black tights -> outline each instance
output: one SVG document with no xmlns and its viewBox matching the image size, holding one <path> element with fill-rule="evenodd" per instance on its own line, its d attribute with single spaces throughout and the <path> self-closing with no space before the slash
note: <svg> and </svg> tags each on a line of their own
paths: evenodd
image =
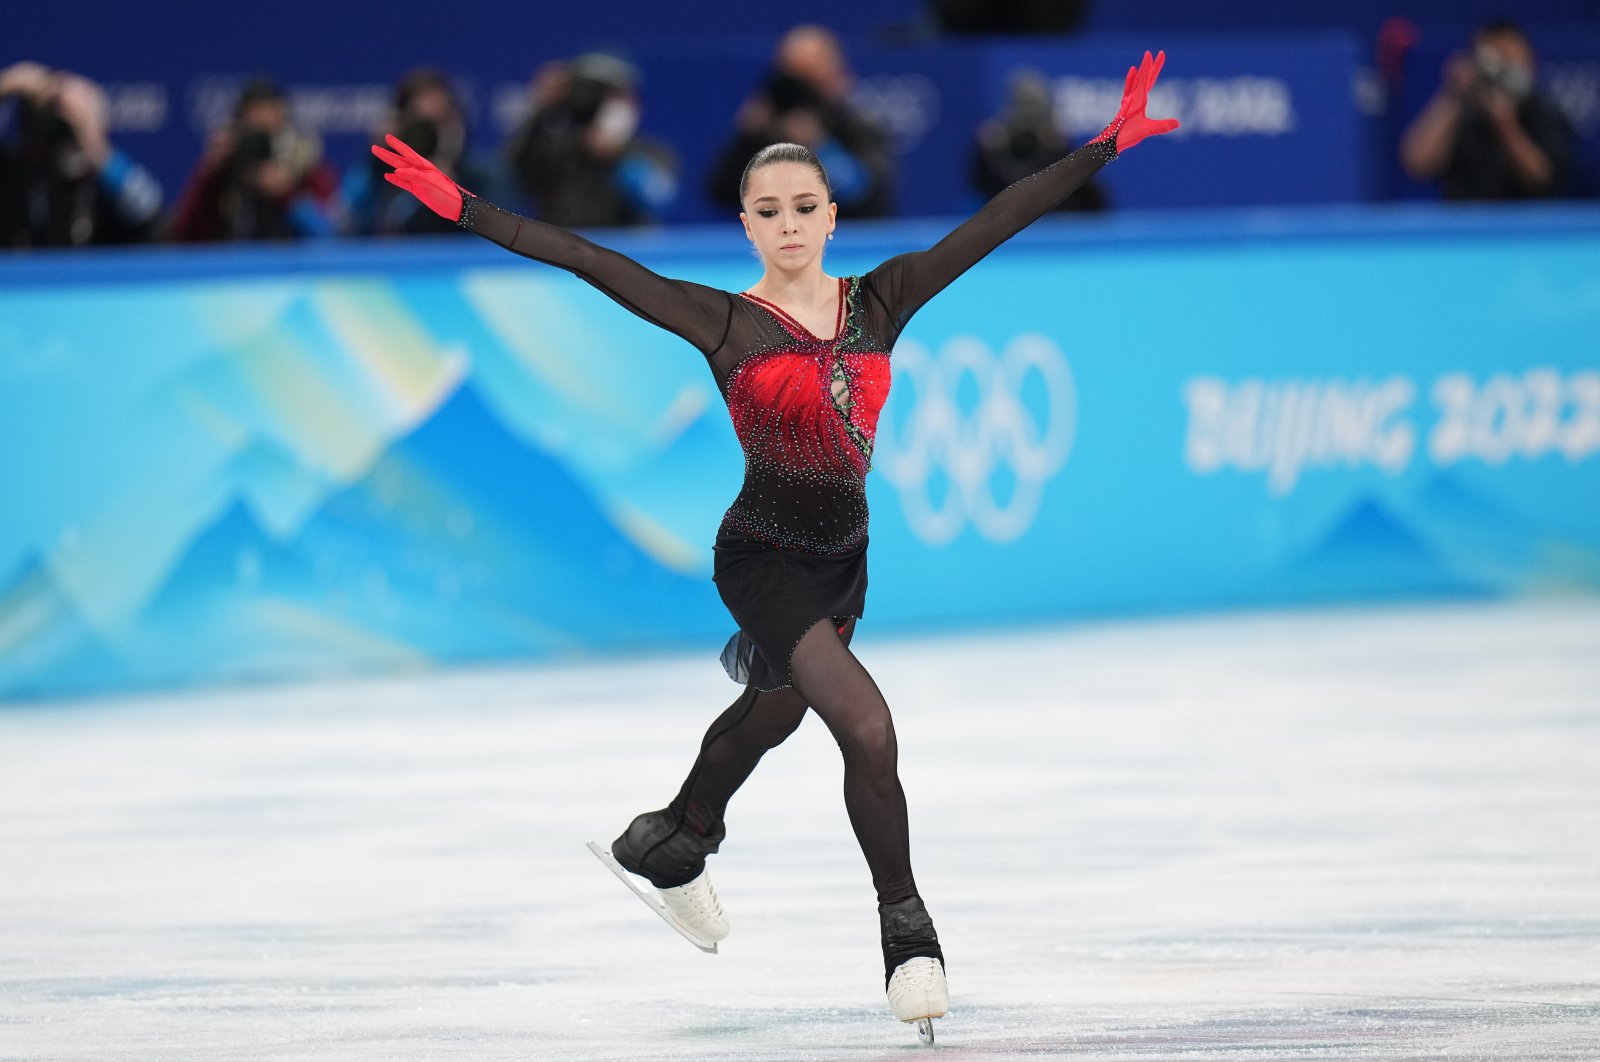
<svg viewBox="0 0 1600 1062">
<path fill-rule="evenodd" d="M 809 706 L 825 722 L 841 750 L 844 762 L 844 797 L 850 820 L 871 872 L 879 903 L 895 903 L 917 894 L 910 863 L 906 801 L 897 774 L 897 745 L 890 710 L 870 675 L 848 649 L 854 619 L 840 633 L 826 619 L 811 627 L 792 654 L 793 687 L 767 692 L 748 687 L 709 727 L 696 760 L 671 809 L 701 833 L 720 823 L 729 800 L 767 751 L 779 745 L 796 730 Z"/>
</svg>

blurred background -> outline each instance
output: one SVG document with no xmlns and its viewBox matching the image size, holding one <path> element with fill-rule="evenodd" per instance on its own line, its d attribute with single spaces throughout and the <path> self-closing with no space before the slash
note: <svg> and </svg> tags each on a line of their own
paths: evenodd
<svg viewBox="0 0 1600 1062">
<path fill-rule="evenodd" d="M 13 10 L 0 63 L 0 699 L 670 649 L 716 650 L 730 625 L 709 581 L 711 537 L 742 470 L 719 394 L 697 355 L 570 277 L 460 234 L 384 183 L 366 145 L 393 131 L 473 190 L 515 210 L 589 232 L 661 272 L 739 291 L 759 276 L 735 220 L 737 174 L 753 150 L 778 139 L 806 142 L 828 163 L 844 218 L 828 269 L 849 274 L 932 242 L 991 195 L 1093 137 L 1115 111 L 1125 70 L 1148 47 L 1170 57 L 1149 109 L 1183 127 L 1132 152 L 919 313 L 900 346 L 875 460 L 872 630 L 900 635 L 1123 615 L 1373 600 L 1594 593 L 1600 572 L 1600 0 L 1528 0 L 1514 9 L 1475 0 L 1352 0 L 1348 4 L 820 0 L 804 8 L 711 2 L 687 10 L 632 0 L 556 10 L 472 0 L 414 18 L 368 0 L 232 10 L 90 2 Z"/>
</svg>

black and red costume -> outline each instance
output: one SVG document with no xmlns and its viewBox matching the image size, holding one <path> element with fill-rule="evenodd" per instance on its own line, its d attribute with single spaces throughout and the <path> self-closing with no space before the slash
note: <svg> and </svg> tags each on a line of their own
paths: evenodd
<svg viewBox="0 0 1600 1062">
<path fill-rule="evenodd" d="M 845 647 L 865 604 L 868 513 L 865 489 L 878 418 L 890 388 L 891 349 L 915 311 L 984 256 L 1078 188 L 1116 155 L 1115 130 L 1003 192 L 929 250 L 898 255 L 864 275 L 839 279 L 834 335 L 817 337 L 779 307 L 753 296 L 666 278 L 563 229 L 507 213 L 475 197 L 465 197 L 459 223 L 517 253 L 573 272 L 631 311 L 685 339 L 705 356 L 725 400 L 746 461 L 744 484 L 718 529 L 714 568 L 717 587 L 740 629 L 722 656 L 731 676 L 746 686 L 741 696 L 712 722 L 682 789 L 667 808 L 637 816 L 611 848 L 620 864 L 665 889 L 695 881 L 724 838 L 725 807 L 765 753 L 788 738 L 809 709 L 824 720 L 844 754 L 844 800 L 877 891 L 887 985 L 897 966 L 911 957 L 944 955 L 912 874 L 906 801 L 897 773 L 897 742 L 887 705 L 872 678 Z"/>
<path fill-rule="evenodd" d="M 1113 137 L 1087 145 L 1041 172 L 1012 185 L 929 250 L 898 255 L 862 276 L 841 278 L 834 336 L 817 337 L 779 308 L 747 293 L 737 294 L 657 275 L 641 265 L 565 230 L 506 212 L 474 197 L 467 198 L 459 224 L 519 254 L 571 271 L 631 311 L 685 339 L 705 356 L 727 405 L 746 461 L 744 485 L 722 521 L 715 548 L 715 578 L 721 595 L 743 634 L 724 656 L 731 674 L 764 691 L 791 685 L 791 655 L 804 634 L 824 618 L 839 624 L 862 614 L 865 605 L 868 514 L 865 485 L 879 413 L 890 389 L 891 349 L 915 311 L 979 260 L 1081 186 L 1117 154 Z"/>
<path fill-rule="evenodd" d="M 466 193 L 408 146 L 392 137 L 373 153 L 396 170 L 385 178 L 414 193 L 437 212 L 521 255 L 561 267 L 588 281 L 627 309 L 687 340 L 705 356 L 729 409 L 746 461 L 745 483 L 718 530 L 715 571 L 719 591 L 741 628 L 723 659 L 745 690 L 710 726 L 682 789 L 667 808 L 637 816 L 611 848 L 619 865 L 664 889 L 695 883 L 725 836 L 723 815 L 730 799 L 767 751 L 786 740 L 809 711 L 824 720 L 844 756 L 844 801 L 876 887 L 887 985 L 910 958 L 944 956 L 911 872 L 907 803 L 897 774 L 897 739 L 887 701 L 848 645 L 865 600 L 868 513 L 864 489 L 878 418 L 889 390 L 890 352 L 914 312 L 993 249 L 1071 194 L 1125 147 L 1178 127 L 1176 119 L 1150 120 L 1143 111 L 1166 57 L 1146 52 L 1139 68 L 1129 68 L 1119 111 L 1102 135 L 1066 158 L 1000 192 L 984 208 L 927 251 L 898 255 L 862 276 L 840 279 L 833 336 L 817 337 L 780 309 L 748 293 L 735 294 L 660 276 L 631 260 L 556 227 L 508 214 Z M 927 991 L 929 1008 L 941 989 L 930 980 L 914 991 Z"/>
</svg>

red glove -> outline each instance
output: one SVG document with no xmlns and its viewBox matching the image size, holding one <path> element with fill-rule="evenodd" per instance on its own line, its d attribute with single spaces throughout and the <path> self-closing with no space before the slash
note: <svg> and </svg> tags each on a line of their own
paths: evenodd
<svg viewBox="0 0 1600 1062">
<path fill-rule="evenodd" d="M 391 133 L 384 139 L 394 150 L 390 151 L 376 145 L 372 145 L 372 153 L 384 163 L 393 167 L 395 171 L 384 175 L 387 181 L 411 193 L 437 214 L 453 222 L 459 222 L 463 208 L 463 190 L 434 165 Z"/>
<path fill-rule="evenodd" d="M 1091 143 L 1114 139 L 1119 154 L 1148 137 L 1168 132 L 1179 127 L 1177 119 L 1152 120 L 1145 115 L 1149 92 L 1155 83 L 1165 63 L 1164 50 L 1153 58 L 1146 50 L 1139 68 L 1129 68 L 1119 111 L 1109 125 Z"/>
</svg>

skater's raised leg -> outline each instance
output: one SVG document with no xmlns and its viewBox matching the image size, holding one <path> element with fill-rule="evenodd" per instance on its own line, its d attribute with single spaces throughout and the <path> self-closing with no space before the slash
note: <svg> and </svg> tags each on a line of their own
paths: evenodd
<svg viewBox="0 0 1600 1062">
<path fill-rule="evenodd" d="M 798 728 L 808 707 L 792 688 L 764 692 L 748 686 L 743 694 L 711 724 L 706 733 L 698 755 L 679 792 L 670 805 L 675 815 L 692 829 L 703 833 L 720 826 L 728 804 L 737 789 L 747 780 L 765 753 L 783 743 Z"/>
<path fill-rule="evenodd" d="M 700 752 L 677 796 L 667 808 L 639 815 L 613 844 L 612 855 L 627 871 L 649 879 L 676 920 L 697 936 L 712 942 L 726 938 L 730 926 L 706 869 L 706 857 L 716 852 L 725 835 L 723 816 L 730 797 L 749 776 L 765 752 L 783 742 L 799 726 L 807 707 L 792 689 L 764 692 L 748 686 L 742 695 L 712 723 L 703 740 Z"/>
<path fill-rule="evenodd" d="M 908 820 L 905 797 L 897 775 L 897 744 L 890 709 L 874 681 L 828 623 L 818 623 L 803 637 L 791 660 L 796 689 L 823 720 L 838 743 L 844 759 L 844 793 L 847 810 L 877 890 L 887 989 L 896 1016 L 906 1022 L 943 1015 L 947 1002 L 942 953 L 933 924 L 917 892 L 910 864 Z"/>
<path fill-rule="evenodd" d="M 700 753 L 672 806 L 680 817 L 701 827 L 720 822 L 733 795 L 750 775 L 764 754 L 784 742 L 800 725 L 808 706 L 794 687 L 764 692 L 748 686 L 744 695 L 717 718 L 705 734 Z M 851 617 L 838 631 L 838 639 L 848 647 L 857 621 Z"/>
<path fill-rule="evenodd" d="M 638 816 L 612 849 L 624 867 L 649 879 L 658 888 L 669 888 L 690 881 L 702 871 L 706 856 L 716 852 L 725 834 L 723 818 L 730 797 L 749 776 L 763 755 L 791 735 L 804 717 L 806 706 L 792 689 L 764 692 L 748 686 L 740 697 L 713 721 L 703 740 L 700 752 L 679 792 L 667 808 Z"/>
</svg>

